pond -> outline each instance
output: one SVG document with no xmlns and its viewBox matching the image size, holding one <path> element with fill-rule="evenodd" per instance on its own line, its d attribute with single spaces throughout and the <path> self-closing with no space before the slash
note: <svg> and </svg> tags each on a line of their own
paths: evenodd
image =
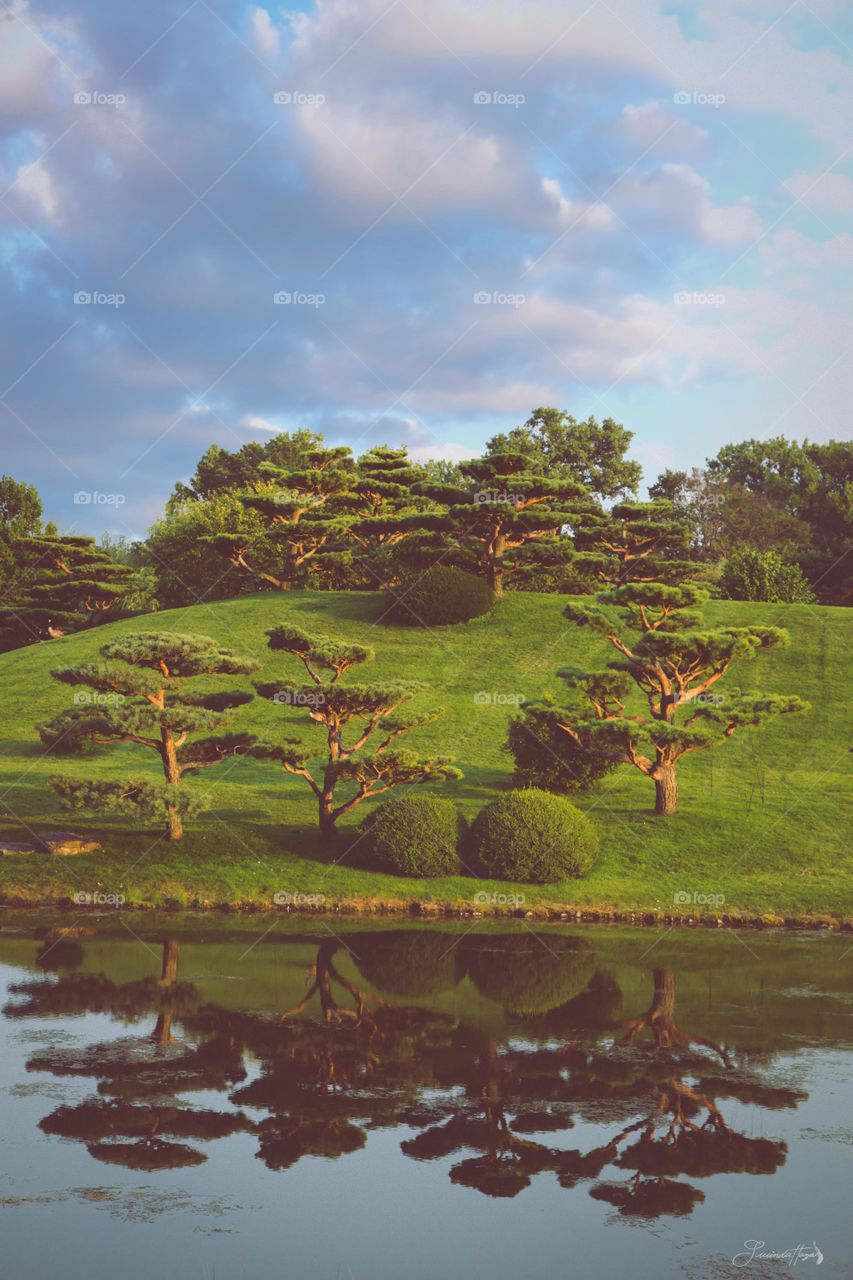
<svg viewBox="0 0 853 1280">
<path fill-rule="evenodd" d="M 3 1274 L 21 1280 L 58 1275 L 89 1280 L 424 1280 L 428 1278 L 708 1277 L 852 1274 L 851 1187 L 853 946 L 846 936 L 765 932 L 642 930 L 467 921 L 416 925 L 330 918 L 219 920 L 110 913 L 64 918 L 4 914 L 0 919 L 2 1150 L 0 1180 Z"/>
</svg>

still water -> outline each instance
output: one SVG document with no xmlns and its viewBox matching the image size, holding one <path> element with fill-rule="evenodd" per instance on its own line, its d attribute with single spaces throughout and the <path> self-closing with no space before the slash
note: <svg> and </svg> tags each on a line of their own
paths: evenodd
<svg viewBox="0 0 853 1280">
<path fill-rule="evenodd" d="M 389 1280 L 478 1277 L 536 1280 L 602 1276 L 699 1278 L 853 1275 L 851 1194 L 853 946 L 846 936 L 496 926 L 481 921 L 418 927 L 321 919 L 229 922 L 112 914 L 77 920 L 0 915 L 0 1105 L 0 1275 L 26 1280 L 60 1275 L 75 1280 Z"/>
</svg>

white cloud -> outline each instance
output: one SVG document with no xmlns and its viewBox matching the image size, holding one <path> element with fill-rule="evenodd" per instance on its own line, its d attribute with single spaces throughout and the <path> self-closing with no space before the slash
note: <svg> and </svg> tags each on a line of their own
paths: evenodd
<svg viewBox="0 0 853 1280">
<path fill-rule="evenodd" d="M 283 428 L 258 415 L 246 415 L 241 421 L 241 426 L 251 430 L 263 431 L 277 434 L 281 432 Z"/>
<path fill-rule="evenodd" d="M 51 221 L 55 220 L 58 212 L 58 200 L 50 174 L 42 161 L 37 161 L 20 167 L 16 173 L 15 188 L 42 216 Z"/>
<path fill-rule="evenodd" d="M 786 184 L 794 194 L 801 198 L 807 207 L 835 212 L 853 212 L 853 178 L 843 173 L 826 171 L 825 173 L 813 174 L 798 172 L 788 179 Z"/>
<path fill-rule="evenodd" d="M 266 57 L 275 58 L 279 53 L 279 34 L 273 24 L 268 11 L 261 7 L 255 6 L 250 9 L 251 38 L 252 44 L 258 53 Z"/>
</svg>

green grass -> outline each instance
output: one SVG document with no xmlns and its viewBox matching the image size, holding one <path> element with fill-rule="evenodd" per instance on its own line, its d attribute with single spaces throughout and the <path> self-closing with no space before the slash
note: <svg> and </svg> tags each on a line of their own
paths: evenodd
<svg viewBox="0 0 853 1280">
<path fill-rule="evenodd" d="M 124 896 L 130 905 L 217 905 L 271 907 L 274 893 L 322 894 L 328 906 L 420 902 L 470 904 L 476 892 L 518 890 L 528 910 L 547 904 L 564 909 L 666 914 L 789 917 L 853 915 L 853 866 L 848 845 L 850 822 L 849 742 L 845 703 L 850 684 L 853 611 L 837 608 L 714 602 L 706 609 L 709 623 L 776 623 L 791 631 L 792 647 L 761 655 L 726 678 L 730 684 L 798 694 L 812 703 L 812 712 L 741 733 L 716 750 L 688 756 L 680 765 L 680 812 L 665 820 L 652 815 L 653 785 L 635 770 L 620 766 L 597 790 L 576 800 L 599 824 L 602 852 L 589 877 L 547 887 L 494 885 L 464 877 L 420 882 L 366 872 L 322 845 L 316 833 L 315 803 L 305 784 L 274 766 L 241 758 L 187 780 L 210 795 L 211 810 L 192 823 L 182 844 L 170 846 L 153 830 L 131 829 L 131 818 L 63 814 L 46 781 L 52 773 L 106 777 L 157 771 L 152 754 L 133 746 L 111 747 L 83 757 L 45 757 L 34 725 L 69 705 L 74 691 L 51 680 L 51 668 L 89 659 L 106 640 L 125 632 L 153 628 L 201 632 L 260 659 L 263 680 L 300 678 L 297 660 L 267 651 L 264 630 L 282 621 L 374 645 L 378 658 L 359 678 L 413 678 L 430 685 L 416 705 L 446 707 L 441 720 L 411 735 L 411 746 L 454 754 L 465 780 L 439 788 L 469 817 L 510 782 L 512 761 L 503 749 L 513 698 L 561 691 L 553 672 L 562 665 L 602 661 L 607 647 L 562 619 L 563 597 L 512 593 L 488 616 L 459 627 L 427 631 L 378 624 L 381 604 L 374 594 L 301 592 L 286 596 L 265 594 L 129 620 L 0 656 L 4 711 L 0 734 L 0 835 L 26 841 L 31 832 L 60 827 L 94 835 L 105 846 L 101 854 L 67 859 L 37 856 L 0 858 L 0 897 L 7 902 L 47 903 L 98 890 Z M 259 700 L 236 716 L 234 725 L 266 736 L 297 731 L 319 744 L 323 734 L 289 709 Z M 723 895 L 725 905 L 674 906 L 674 894 Z M 343 828 L 345 832 L 368 811 L 361 805 Z"/>
</svg>

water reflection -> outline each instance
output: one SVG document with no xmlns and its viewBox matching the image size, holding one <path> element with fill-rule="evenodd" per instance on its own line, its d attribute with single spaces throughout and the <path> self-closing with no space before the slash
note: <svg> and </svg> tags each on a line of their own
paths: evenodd
<svg viewBox="0 0 853 1280">
<path fill-rule="evenodd" d="M 728 1105 L 745 1103 L 768 1112 L 795 1107 L 807 1095 L 761 1078 L 762 1056 L 734 1051 L 679 1019 L 677 974 L 664 966 L 647 973 L 647 1004 L 626 1009 L 625 994 L 588 939 L 552 934 L 469 936 L 431 931 L 361 933 L 315 941 L 299 999 L 276 1012 L 230 1007 L 205 997 L 198 983 L 181 978 L 181 942 L 168 936 L 159 943 L 159 974 L 120 982 L 103 972 L 82 971 L 88 941 L 65 930 L 38 938 L 33 963 L 45 975 L 14 983 L 5 1015 L 18 1020 L 100 1014 L 134 1031 L 72 1049 L 60 1042 L 29 1057 L 27 1070 L 92 1080 L 94 1093 L 80 1103 L 59 1106 L 39 1123 L 45 1134 L 83 1143 L 93 1160 L 149 1172 L 203 1163 L 209 1144 L 241 1132 L 257 1139 L 256 1155 L 270 1170 L 288 1170 L 307 1157 L 341 1158 L 364 1147 L 371 1129 L 398 1129 L 401 1158 L 435 1163 L 437 1175 L 490 1197 L 513 1198 L 546 1173 L 568 1191 L 581 1187 L 627 1216 L 687 1215 L 705 1197 L 697 1182 L 720 1174 L 772 1174 L 786 1161 L 786 1142 L 744 1134 L 726 1118 Z M 465 1017 L 462 989 L 473 989 L 497 1015 L 491 1019 Z"/>
</svg>

